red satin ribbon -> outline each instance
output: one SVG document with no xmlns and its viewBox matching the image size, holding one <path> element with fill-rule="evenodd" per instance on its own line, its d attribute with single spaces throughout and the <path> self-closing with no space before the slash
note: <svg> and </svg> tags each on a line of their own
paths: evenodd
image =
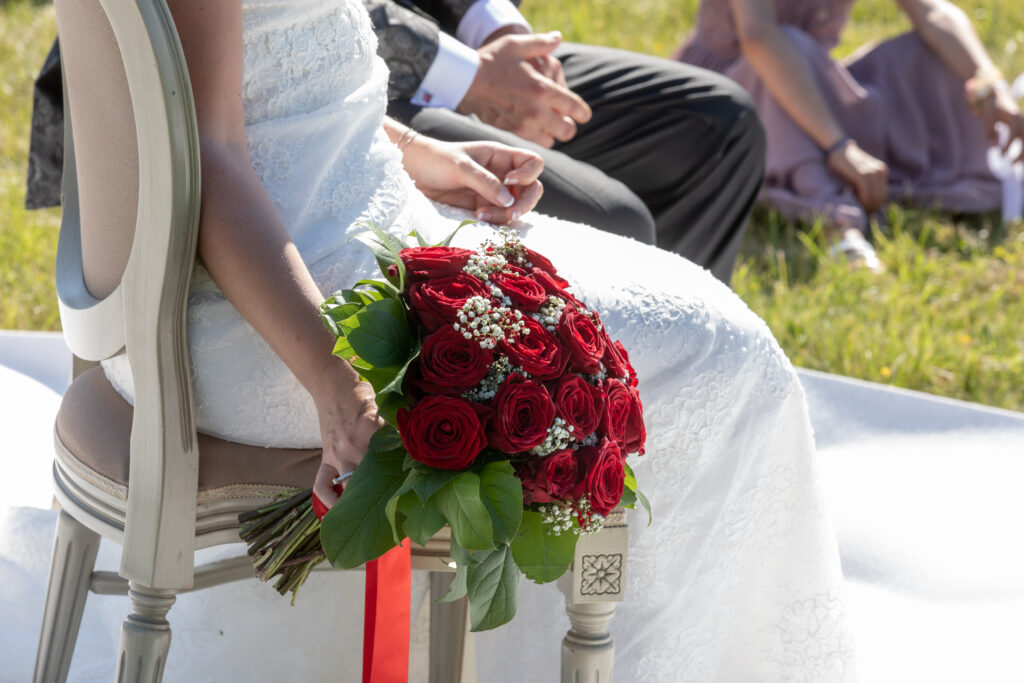
<svg viewBox="0 0 1024 683">
<path fill-rule="evenodd" d="M 366 564 L 365 610 L 363 656 L 363 683 L 407 683 L 409 663 L 411 581 L 411 556 L 409 539 L 405 539 L 400 546 L 393 548 L 378 559 Z"/>
<path fill-rule="evenodd" d="M 363 683 L 407 683 L 409 662 L 411 584 L 411 548 L 409 539 L 405 539 L 402 544 L 392 549 L 377 559 L 366 563 L 366 571 L 363 658 Z M 329 510 L 315 493 L 312 497 L 313 511 L 320 520 Z M 336 485 L 336 493 L 342 493 Z"/>
</svg>

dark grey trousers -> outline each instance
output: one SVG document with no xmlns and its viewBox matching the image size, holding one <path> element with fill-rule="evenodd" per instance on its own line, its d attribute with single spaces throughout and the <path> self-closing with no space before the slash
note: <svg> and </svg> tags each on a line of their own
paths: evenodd
<svg viewBox="0 0 1024 683">
<path fill-rule="evenodd" d="M 455 141 L 487 139 L 532 149 L 544 157 L 546 166 L 541 179 L 546 190 L 537 210 L 562 218 L 576 221 L 674 251 L 703 266 L 724 282 L 729 281 L 749 213 L 757 196 L 764 173 L 764 132 L 751 100 L 739 86 L 723 76 L 689 65 L 630 52 L 576 44 L 563 44 L 555 54 L 562 62 L 568 86 L 590 104 L 594 115 L 570 141 L 545 150 L 514 135 L 449 110 L 417 107 L 406 101 L 392 101 L 388 113 L 430 136 Z"/>
</svg>

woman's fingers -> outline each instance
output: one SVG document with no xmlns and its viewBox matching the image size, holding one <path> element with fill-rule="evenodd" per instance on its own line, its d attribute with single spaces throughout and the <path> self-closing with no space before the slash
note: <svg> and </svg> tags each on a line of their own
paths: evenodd
<svg viewBox="0 0 1024 683">
<path fill-rule="evenodd" d="M 515 202 L 515 198 L 506 186 L 492 173 L 471 158 L 466 162 L 457 167 L 464 185 L 475 192 L 493 205 L 506 208 L 511 207 Z"/>
<path fill-rule="evenodd" d="M 313 489 L 314 494 L 329 508 L 333 506 L 337 501 L 339 497 L 333 487 L 333 479 L 339 475 L 339 471 L 327 463 L 322 463 L 319 468 L 314 484 Z"/>
<path fill-rule="evenodd" d="M 535 207 L 543 193 L 543 187 L 540 181 L 535 180 L 531 184 L 517 189 L 518 197 L 513 205 L 507 208 L 502 207 L 484 206 L 479 207 L 476 214 L 479 219 L 496 224 L 505 224 L 515 220 Z"/>
<path fill-rule="evenodd" d="M 543 158 L 531 151 L 509 148 L 510 164 L 513 168 L 506 173 L 503 181 L 506 186 L 528 186 L 539 178 L 544 168 Z"/>
</svg>

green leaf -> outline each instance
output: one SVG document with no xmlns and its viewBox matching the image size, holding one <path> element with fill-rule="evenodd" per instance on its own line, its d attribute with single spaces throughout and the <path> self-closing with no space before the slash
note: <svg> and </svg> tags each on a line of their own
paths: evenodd
<svg viewBox="0 0 1024 683">
<path fill-rule="evenodd" d="M 636 491 L 638 487 L 637 479 L 631 467 L 626 463 L 624 463 L 625 480 L 624 484 L 626 489 L 632 491 Z"/>
<path fill-rule="evenodd" d="M 471 219 L 466 219 L 461 222 L 457 228 L 444 239 L 435 246 L 450 246 L 451 241 L 462 228 L 468 225 L 477 223 L 476 221 Z"/>
<path fill-rule="evenodd" d="M 619 506 L 629 509 L 635 509 L 635 503 L 637 499 L 636 493 L 628 488 L 624 488 L 622 496 L 619 503 Z"/>
<path fill-rule="evenodd" d="M 463 548 L 453 539 L 450 544 L 450 553 L 453 560 L 456 564 L 456 573 L 453 581 L 447 594 L 438 601 L 440 602 L 452 602 L 461 598 L 467 595 L 467 583 L 468 569 L 472 562 L 471 554 Z"/>
<path fill-rule="evenodd" d="M 469 550 L 488 550 L 494 547 L 494 537 L 491 518 L 481 498 L 481 488 L 480 477 L 476 473 L 464 471 L 436 492 L 435 499 L 439 510 L 451 527 L 453 538 L 463 547 Z"/>
<path fill-rule="evenodd" d="M 367 306 L 354 316 L 358 322 L 358 326 L 347 332 L 346 336 L 350 344 L 359 356 L 378 368 L 400 368 L 409 358 L 413 345 L 413 341 L 404 309 L 400 303 L 393 299 L 382 299 Z M 346 326 L 347 320 L 341 322 L 342 327 Z"/>
<path fill-rule="evenodd" d="M 367 287 L 372 289 L 379 293 L 382 297 L 399 298 L 400 294 L 399 290 L 391 283 L 387 281 L 368 279 L 361 279 L 353 287 Z"/>
<path fill-rule="evenodd" d="M 398 271 L 398 290 L 405 291 L 406 269 L 399 255 L 399 251 L 407 246 L 404 242 L 386 232 L 374 223 L 365 223 L 370 231 L 358 234 L 354 238 L 369 246 L 380 266 L 383 273 L 387 277 L 387 267 L 394 264 Z"/>
<path fill-rule="evenodd" d="M 379 415 L 393 425 L 396 421 L 397 412 L 401 409 L 408 406 L 410 402 L 409 398 L 395 392 L 389 392 L 385 393 L 377 393 L 376 400 Z"/>
<path fill-rule="evenodd" d="M 376 292 L 372 292 L 350 289 L 342 290 L 342 295 L 345 301 L 349 302 L 348 305 L 354 305 L 365 306 L 374 303 L 382 298 L 380 294 Z"/>
<path fill-rule="evenodd" d="M 563 531 L 558 537 L 548 532 L 543 525 L 541 513 L 529 510 L 525 510 L 518 534 L 511 544 L 511 551 L 516 563 L 529 578 L 537 583 L 546 583 L 554 580 L 563 575 L 572 562 L 578 536 L 570 531 Z"/>
<path fill-rule="evenodd" d="M 634 492 L 648 514 L 648 521 L 647 526 L 650 526 L 653 521 L 653 517 L 652 510 L 650 503 L 646 496 L 638 489 Z"/>
<path fill-rule="evenodd" d="M 405 482 L 407 473 L 401 468 L 405 453 L 397 450 L 389 453 L 368 452 L 345 487 L 344 493 L 324 518 L 321 525 L 320 537 L 328 559 L 335 568 L 354 568 L 380 556 L 396 544 L 386 512 L 388 503 Z"/>
<path fill-rule="evenodd" d="M 513 466 L 506 460 L 488 462 L 480 473 L 481 489 L 481 497 L 492 518 L 495 540 L 500 543 L 507 543 L 515 537 L 521 522 L 523 511 L 523 498 L 521 482 L 515 475 Z"/>
<path fill-rule="evenodd" d="M 351 347 L 343 333 L 339 330 L 339 336 L 338 336 L 332 353 L 346 360 L 350 360 L 355 356 L 355 352 Z"/>
<path fill-rule="evenodd" d="M 398 504 L 398 509 L 405 517 L 402 527 L 403 532 L 412 540 L 422 546 L 426 544 L 445 524 L 445 520 L 438 510 L 436 504 L 432 502 L 425 505 L 421 503 L 418 497 L 414 492 L 410 491 L 402 496 Z"/>
<path fill-rule="evenodd" d="M 380 390 L 383 392 L 393 391 L 400 394 L 404 393 L 404 389 L 403 385 L 404 379 L 412 363 L 419 357 L 421 345 L 417 340 L 416 345 L 405 364 L 396 372 L 391 382 Z"/>
<path fill-rule="evenodd" d="M 428 242 L 420 235 L 418 231 L 413 230 L 408 234 L 415 238 L 419 247 L 426 247 L 430 246 Z"/>
<path fill-rule="evenodd" d="M 422 465 L 415 470 L 417 477 L 413 485 L 413 489 L 420 499 L 422 503 L 426 504 L 436 492 L 455 478 L 461 472 L 454 470 L 443 470 L 432 468 L 425 468 Z"/>
<path fill-rule="evenodd" d="M 400 436 L 396 428 L 391 425 L 385 425 L 372 435 L 369 442 L 369 448 L 374 451 L 379 452 L 386 452 L 398 449 L 403 448 L 403 444 Z"/>
<path fill-rule="evenodd" d="M 467 573 L 467 591 L 470 607 L 471 630 L 475 632 L 492 629 L 509 622 L 515 616 L 518 596 L 518 590 L 522 575 L 517 566 L 507 545 L 502 545 L 481 559 L 470 564 Z"/>
</svg>

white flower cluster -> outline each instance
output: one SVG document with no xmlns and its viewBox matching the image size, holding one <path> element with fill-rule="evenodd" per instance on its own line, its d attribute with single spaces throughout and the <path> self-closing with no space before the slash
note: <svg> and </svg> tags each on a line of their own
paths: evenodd
<svg viewBox="0 0 1024 683">
<path fill-rule="evenodd" d="M 491 302 L 485 297 L 476 296 L 468 299 L 461 309 L 453 326 L 455 330 L 461 333 L 468 340 L 477 339 L 482 349 L 494 349 L 497 343 L 505 339 L 508 332 L 509 343 L 513 343 L 518 334 L 528 335 L 529 331 L 520 311 L 504 307 L 492 307 Z"/>
<path fill-rule="evenodd" d="M 481 246 L 481 250 L 488 253 L 499 253 L 503 255 L 507 262 L 529 269 L 533 266 L 525 259 L 525 250 L 522 245 L 520 236 L 515 230 L 508 226 L 501 226 L 497 228 L 497 240 L 488 239 Z"/>
<path fill-rule="evenodd" d="M 499 356 L 489 367 L 488 373 L 480 383 L 462 394 L 464 398 L 476 402 L 485 402 L 491 400 L 510 374 L 516 373 L 528 376 L 522 369 L 512 365 L 510 361 L 503 356 Z"/>
<path fill-rule="evenodd" d="M 543 326 L 550 331 L 555 331 L 566 305 L 565 301 L 559 297 L 553 296 L 549 296 L 546 302 L 532 315 Z"/>
<path fill-rule="evenodd" d="M 596 533 L 602 529 L 606 520 L 604 516 L 596 512 L 592 511 L 588 495 L 584 494 L 576 504 L 577 519 L 579 523 L 580 533 Z"/>
<path fill-rule="evenodd" d="M 492 284 L 490 287 L 491 294 L 494 299 L 502 302 L 504 306 L 509 307 L 513 306 L 512 300 L 498 287 Z"/>
<path fill-rule="evenodd" d="M 573 511 L 570 505 L 551 503 L 553 504 L 539 505 L 538 510 L 542 516 L 542 523 L 550 527 L 550 534 L 556 536 L 560 536 L 563 531 L 572 531 L 578 535 L 579 529 L 573 527 Z"/>
<path fill-rule="evenodd" d="M 581 443 L 581 446 L 596 446 L 598 443 L 598 437 L 596 431 L 585 437 Z"/>
<path fill-rule="evenodd" d="M 530 453 L 543 457 L 547 456 L 556 451 L 566 448 L 571 444 L 576 443 L 571 433 L 575 428 L 571 425 L 567 425 L 566 421 L 559 417 L 555 417 L 552 425 L 547 429 L 547 433 L 543 442 L 539 445 L 531 449 Z"/>
<path fill-rule="evenodd" d="M 597 374 L 589 374 L 581 373 L 581 376 L 589 383 L 596 386 L 601 384 L 608 376 L 605 367 L 603 363 L 600 365 L 601 369 Z"/>
<path fill-rule="evenodd" d="M 505 257 L 498 253 L 490 254 L 482 254 L 478 253 L 471 256 L 466 264 L 463 268 L 463 272 L 484 281 L 489 280 L 491 274 L 501 272 L 507 264 Z"/>
</svg>

